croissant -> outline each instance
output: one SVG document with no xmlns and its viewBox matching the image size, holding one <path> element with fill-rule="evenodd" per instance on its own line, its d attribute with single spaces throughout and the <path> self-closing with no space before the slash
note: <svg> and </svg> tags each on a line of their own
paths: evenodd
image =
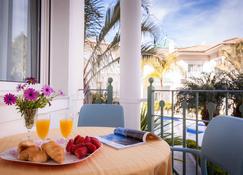
<svg viewBox="0 0 243 175">
<path fill-rule="evenodd" d="M 22 151 L 18 154 L 18 159 L 21 160 L 27 161 L 38 162 L 46 162 L 48 159 L 48 157 L 46 153 L 44 152 L 46 151 L 40 150 L 40 148 L 36 146 L 32 146 Z"/>
<path fill-rule="evenodd" d="M 22 151 L 18 154 L 18 159 L 21 160 L 28 161 L 29 159 L 29 155 L 33 155 L 34 154 L 38 151 L 39 151 L 39 148 L 35 146 L 30 146 L 32 147 L 29 147 Z"/>
<path fill-rule="evenodd" d="M 53 141 L 49 141 L 49 142 L 42 145 L 42 148 L 47 154 L 49 156 L 55 161 L 59 163 L 63 163 L 64 159 L 64 148 L 63 148 L 55 142 Z"/>
<path fill-rule="evenodd" d="M 46 162 L 48 160 L 48 156 L 45 151 L 41 150 L 37 150 L 39 151 L 33 153 L 29 153 L 29 160 L 28 158 L 29 161 L 38 162 Z"/>
<path fill-rule="evenodd" d="M 18 147 L 17 152 L 19 153 L 28 148 L 28 147 L 35 146 L 35 143 L 29 140 L 25 140 L 21 142 L 18 144 Z"/>
</svg>

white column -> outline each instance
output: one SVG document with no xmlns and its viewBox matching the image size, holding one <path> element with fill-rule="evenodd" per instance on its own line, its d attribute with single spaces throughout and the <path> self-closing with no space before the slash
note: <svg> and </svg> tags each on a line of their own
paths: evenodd
<svg viewBox="0 0 243 175">
<path fill-rule="evenodd" d="M 78 88 L 79 89 L 83 88 L 83 59 L 84 37 L 84 0 L 70 0 L 69 19 L 69 78 L 69 82 L 68 87 L 70 99 L 70 107 L 74 110 L 79 112 L 82 101 L 81 92 L 78 92 Z"/>
<path fill-rule="evenodd" d="M 82 89 L 83 69 L 83 57 L 84 35 L 84 0 L 52 0 L 51 3 L 51 40 L 51 65 L 50 63 L 51 71 L 50 70 L 51 78 L 51 85 L 55 88 L 64 90 L 65 95 L 69 96 L 69 106 L 71 110 L 78 111 L 80 108 L 82 100 L 78 92 L 78 89 Z"/>
<path fill-rule="evenodd" d="M 138 129 L 140 128 L 140 99 L 141 95 L 140 93 L 141 83 L 140 79 L 141 77 L 140 73 L 141 45 L 141 0 L 121 0 L 121 40 L 120 57 L 121 55 L 120 64 L 120 104 L 124 107 L 125 121 L 125 126 L 129 128 Z"/>
</svg>

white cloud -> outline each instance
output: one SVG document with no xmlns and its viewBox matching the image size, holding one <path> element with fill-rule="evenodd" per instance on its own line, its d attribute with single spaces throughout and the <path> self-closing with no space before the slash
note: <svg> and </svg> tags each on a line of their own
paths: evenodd
<svg viewBox="0 0 243 175">
<path fill-rule="evenodd" d="M 200 3 L 199 1 L 196 1 L 184 3 L 175 0 L 171 1 L 164 1 L 159 0 L 160 3 L 153 2 L 157 5 L 152 5 L 154 15 L 162 21 L 163 30 L 168 33 L 168 37 L 174 39 L 178 46 L 192 45 L 196 44 L 221 42 L 223 40 L 234 37 L 243 37 L 243 17 L 240 15 L 243 11 L 243 1 L 239 0 L 224 0 L 222 1 L 214 7 L 210 6 L 206 6 L 202 8 L 194 8 L 195 2 Z M 188 10 L 188 13 L 182 13 L 181 10 Z"/>
</svg>

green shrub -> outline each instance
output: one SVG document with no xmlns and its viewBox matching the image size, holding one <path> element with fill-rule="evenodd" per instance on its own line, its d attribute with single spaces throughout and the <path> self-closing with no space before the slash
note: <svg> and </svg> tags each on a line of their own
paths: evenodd
<svg viewBox="0 0 243 175">
<path fill-rule="evenodd" d="M 92 93 L 91 96 L 92 100 L 92 104 L 97 104 L 106 103 L 107 101 L 107 100 L 106 96 L 100 93 L 96 92 L 97 93 Z"/>
</svg>

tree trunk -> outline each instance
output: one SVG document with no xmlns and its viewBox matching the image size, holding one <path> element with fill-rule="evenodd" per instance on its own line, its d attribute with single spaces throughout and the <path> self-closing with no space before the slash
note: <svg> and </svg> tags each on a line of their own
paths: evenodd
<svg viewBox="0 0 243 175">
<path fill-rule="evenodd" d="M 241 117 L 242 116 L 239 108 L 240 108 L 241 103 L 233 102 L 236 104 L 233 108 L 233 112 L 232 115 L 236 117 Z"/>
<path fill-rule="evenodd" d="M 160 84 L 162 90 L 163 88 L 163 78 L 161 76 L 160 80 Z"/>
<path fill-rule="evenodd" d="M 203 108 L 201 112 L 202 120 L 207 120 L 202 122 L 206 123 L 204 124 L 207 126 L 210 121 L 209 120 L 209 113 L 207 109 L 206 104 L 203 106 Z M 216 110 L 214 112 L 213 117 L 220 115 L 219 114 L 220 108 L 217 104 Z"/>
</svg>

